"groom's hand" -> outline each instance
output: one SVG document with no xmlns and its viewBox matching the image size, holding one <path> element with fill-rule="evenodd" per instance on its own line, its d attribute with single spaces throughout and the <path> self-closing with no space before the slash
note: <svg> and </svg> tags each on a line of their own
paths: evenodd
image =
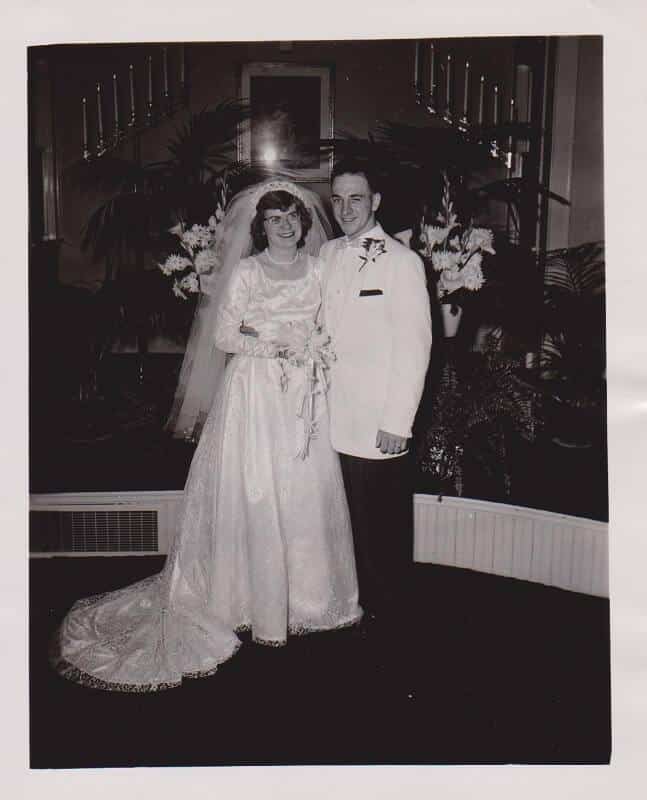
<svg viewBox="0 0 647 800">
<path fill-rule="evenodd" d="M 243 322 L 240 326 L 239 330 L 241 334 L 258 338 L 259 335 L 258 332 L 252 326 L 246 326 Z"/>
<path fill-rule="evenodd" d="M 376 447 L 384 454 L 398 454 L 404 452 L 407 448 L 407 438 L 394 434 L 379 430 L 376 439 Z"/>
</svg>

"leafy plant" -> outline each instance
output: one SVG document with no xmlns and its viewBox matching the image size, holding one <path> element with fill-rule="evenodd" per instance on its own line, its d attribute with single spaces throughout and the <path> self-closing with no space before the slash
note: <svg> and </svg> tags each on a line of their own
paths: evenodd
<svg viewBox="0 0 647 800">
<path fill-rule="evenodd" d="M 145 354 L 150 337 L 163 333 L 178 339 L 187 333 L 194 304 L 178 304 L 169 294 L 166 282 L 155 265 L 156 259 L 170 250 L 174 243 L 171 227 L 182 221 L 206 222 L 213 213 L 224 182 L 234 193 L 263 174 L 236 159 L 236 139 L 239 127 L 247 123 L 250 114 L 248 106 L 236 100 L 227 100 L 210 109 L 190 114 L 175 129 L 166 144 L 166 158 L 144 163 L 137 155 L 137 141 L 132 158 L 126 156 L 127 145 L 90 162 L 78 162 L 67 171 L 66 179 L 77 183 L 85 191 L 104 195 L 106 199 L 90 213 L 82 232 L 82 248 L 93 260 L 105 263 L 105 281 L 96 296 L 100 322 L 93 331 L 96 359 L 92 369 L 93 383 L 97 385 L 96 372 L 116 340 L 137 341 L 139 352 Z"/>
<path fill-rule="evenodd" d="M 488 476 L 501 478 L 504 494 L 510 495 L 511 477 L 507 456 L 511 436 L 519 436 L 532 441 L 536 435 L 538 426 L 532 407 L 538 391 L 526 380 L 526 372 L 522 360 L 501 352 L 495 338 L 489 336 L 484 353 L 455 352 L 445 361 L 436 390 L 428 425 L 419 449 L 419 459 L 422 470 L 430 474 L 441 487 L 451 486 L 460 497 L 463 491 L 465 454 L 469 455 Z"/>
<path fill-rule="evenodd" d="M 90 252 L 94 260 L 106 262 L 106 280 L 110 280 L 125 266 L 141 265 L 143 255 L 165 246 L 166 230 L 179 221 L 206 222 L 215 207 L 215 197 L 225 175 L 234 192 L 243 186 L 258 179 L 260 172 L 235 159 L 237 129 L 249 119 L 249 108 L 238 100 L 228 100 L 211 109 L 193 113 L 175 131 L 166 146 L 168 157 L 162 160 L 143 163 L 137 158 L 125 158 L 122 152 L 107 154 L 87 164 L 76 164 L 69 173 L 69 178 L 78 182 L 82 188 L 106 194 L 108 198 L 91 213 L 83 230 L 82 249 Z"/>
<path fill-rule="evenodd" d="M 544 276 L 544 334 L 540 356 L 540 377 L 548 402 L 556 440 L 560 443 L 589 444 L 600 424 L 604 399 L 605 343 L 605 310 L 604 243 L 590 242 L 575 247 L 552 251 L 546 254 Z"/>
</svg>

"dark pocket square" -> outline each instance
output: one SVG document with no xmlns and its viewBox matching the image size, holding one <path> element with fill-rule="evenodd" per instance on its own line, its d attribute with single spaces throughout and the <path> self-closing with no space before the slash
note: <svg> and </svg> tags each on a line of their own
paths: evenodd
<svg viewBox="0 0 647 800">
<path fill-rule="evenodd" d="M 360 291 L 359 296 L 362 297 L 383 295 L 383 291 L 380 289 L 364 289 Z"/>
</svg>

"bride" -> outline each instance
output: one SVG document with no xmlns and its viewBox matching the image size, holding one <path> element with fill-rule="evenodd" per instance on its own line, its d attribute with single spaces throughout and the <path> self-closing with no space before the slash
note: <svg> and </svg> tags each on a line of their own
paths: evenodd
<svg viewBox="0 0 647 800">
<path fill-rule="evenodd" d="M 328 630 L 352 624 L 360 619 L 350 524 L 338 459 L 329 442 L 325 398 L 328 351 L 326 339 L 317 326 L 321 301 L 320 262 L 306 251 L 323 231 L 311 194 L 286 181 L 271 181 L 245 190 L 234 198 L 225 216 L 220 247 L 220 270 L 212 285 L 219 287 L 201 321 L 216 320 L 211 332 L 220 353 L 234 354 L 225 370 L 222 359 L 215 363 L 215 395 L 190 468 L 179 515 L 177 533 L 162 572 L 122 589 L 76 602 L 55 636 L 51 662 L 62 675 L 79 683 L 108 690 L 146 692 L 179 686 L 183 678 L 210 675 L 241 646 L 235 631 L 250 630 L 254 641 L 269 645 L 285 645 L 288 634 Z"/>
</svg>

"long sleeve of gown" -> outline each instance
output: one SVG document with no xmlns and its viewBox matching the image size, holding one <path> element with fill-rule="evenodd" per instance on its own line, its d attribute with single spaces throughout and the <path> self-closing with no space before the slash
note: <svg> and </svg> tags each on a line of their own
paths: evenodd
<svg viewBox="0 0 647 800">
<path fill-rule="evenodd" d="M 239 331 L 250 303 L 251 272 L 248 263 L 243 262 L 235 269 L 227 286 L 221 307 L 217 316 L 214 338 L 216 347 L 226 353 L 241 354 L 257 357 L 274 358 L 277 354 L 278 345 L 274 342 L 243 334 Z"/>
</svg>

